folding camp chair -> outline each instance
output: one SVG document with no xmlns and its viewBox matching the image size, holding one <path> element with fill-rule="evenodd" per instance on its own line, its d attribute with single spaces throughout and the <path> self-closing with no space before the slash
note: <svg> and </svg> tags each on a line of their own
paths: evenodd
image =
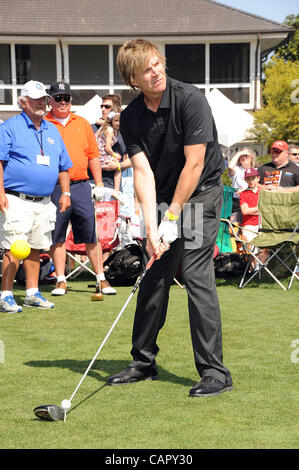
<svg viewBox="0 0 299 470">
<path fill-rule="evenodd" d="M 299 263 L 299 192 L 288 193 L 267 191 L 260 191 L 259 196 L 258 206 L 260 217 L 260 226 L 257 236 L 249 242 L 243 239 L 242 235 L 234 230 L 234 235 L 237 241 L 242 244 L 244 251 L 248 255 L 248 259 L 246 267 L 238 288 L 243 288 L 253 279 L 257 277 L 261 282 L 262 279 L 262 272 L 264 271 L 275 280 L 282 289 L 286 290 L 285 286 L 281 283 L 276 274 L 276 273 L 282 266 L 291 277 L 287 289 L 290 289 L 295 278 L 297 278 L 296 273 Z M 259 255 L 261 249 L 268 249 L 268 256 L 266 260 L 262 262 Z M 257 264 L 256 269 L 249 272 L 253 258 Z M 224 221 L 233 229 L 233 224 L 228 220 Z"/>
<path fill-rule="evenodd" d="M 219 229 L 216 240 L 216 244 L 219 249 L 219 253 L 228 253 L 233 251 L 232 243 L 232 239 L 227 226 L 222 220 L 227 219 L 231 217 L 233 202 L 233 194 L 236 190 L 229 186 L 225 185 L 223 187 L 223 203 L 221 213 L 221 221 Z"/>
<path fill-rule="evenodd" d="M 118 239 L 117 222 L 119 211 L 119 201 L 113 201 L 107 201 L 95 202 L 95 214 L 97 225 L 97 232 L 100 244 L 101 244 L 103 252 L 110 251 L 118 245 L 119 241 Z M 66 279 L 77 277 L 81 272 L 85 270 L 95 276 L 94 271 L 89 267 L 90 263 L 88 257 L 85 261 L 81 261 L 80 256 L 86 256 L 86 246 L 84 243 L 80 244 L 75 244 L 71 227 L 70 228 L 66 241 L 67 262 L 69 271 L 66 276 Z M 73 270 L 70 266 L 70 261 L 72 260 L 78 264 Z"/>
</svg>

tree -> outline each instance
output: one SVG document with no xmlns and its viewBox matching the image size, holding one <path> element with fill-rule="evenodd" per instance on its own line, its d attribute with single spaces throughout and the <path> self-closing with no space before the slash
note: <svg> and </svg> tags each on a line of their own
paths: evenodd
<svg viewBox="0 0 299 470">
<path fill-rule="evenodd" d="M 287 42 L 279 47 L 269 61 L 263 67 L 264 77 L 262 88 L 263 102 L 263 108 L 254 113 L 254 125 L 251 130 L 252 138 L 259 141 L 265 141 L 270 145 L 274 140 L 299 141 L 299 33 L 299 15 L 290 15 L 286 18 L 285 23 L 295 28 L 294 34 L 289 38 Z"/>
<path fill-rule="evenodd" d="M 269 144 L 276 140 L 299 141 L 299 61 L 287 62 L 280 58 L 273 58 L 269 64 L 265 69 L 265 84 L 263 89 L 264 107 L 254 113 L 254 126 L 252 130 L 252 135 L 256 141 L 265 141 Z"/>
<path fill-rule="evenodd" d="M 281 58 L 285 61 L 295 61 L 299 60 L 299 14 L 297 15 L 291 15 L 287 16 L 284 22 L 285 24 L 294 28 L 295 30 L 294 34 L 290 36 L 287 42 L 279 47 L 274 55 L 278 58 Z"/>
</svg>

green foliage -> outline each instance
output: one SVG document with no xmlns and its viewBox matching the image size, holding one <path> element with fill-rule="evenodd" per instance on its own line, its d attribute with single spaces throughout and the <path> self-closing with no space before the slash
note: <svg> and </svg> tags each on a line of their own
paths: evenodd
<svg viewBox="0 0 299 470">
<path fill-rule="evenodd" d="M 279 47 L 275 54 L 276 58 L 281 58 L 285 61 L 299 61 L 299 14 L 297 15 L 290 15 L 286 17 L 285 24 L 294 28 L 295 30 L 294 34 L 292 35 L 286 43 Z"/>
<path fill-rule="evenodd" d="M 232 181 L 231 180 L 231 179 L 228 174 L 228 170 L 227 167 L 222 175 L 222 181 L 223 185 L 230 186 L 231 186 Z"/>
<path fill-rule="evenodd" d="M 266 141 L 269 145 L 274 141 L 280 139 L 288 141 L 297 141 L 299 134 L 299 122 L 298 118 L 299 112 L 299 60 L 286 62 L 283 58 L 274 57 L 265 68 L 265 84 L 263 90 L 264 107 L 254 113 L 254 125 L 251 131 L 253 138 L 259 141 Z"/>
</svg>

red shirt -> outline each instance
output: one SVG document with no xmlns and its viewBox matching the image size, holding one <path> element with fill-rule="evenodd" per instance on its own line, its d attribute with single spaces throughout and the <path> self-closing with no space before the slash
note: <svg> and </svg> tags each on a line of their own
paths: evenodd
<svg viewBox="0 0 299 470">
<path fill-rule="evenodd" d="M 249 189 L 245 190 L 240 193 L 240 206 L 245 203 L 247 204 L 249 208 L 257 207 L 258 203 L 259 189 L 255 192 Z M 259 219 L 258 215 L 242 215 L 243 222 L 242 225 L 258 225 L 259 221 Z"/>
</svg>

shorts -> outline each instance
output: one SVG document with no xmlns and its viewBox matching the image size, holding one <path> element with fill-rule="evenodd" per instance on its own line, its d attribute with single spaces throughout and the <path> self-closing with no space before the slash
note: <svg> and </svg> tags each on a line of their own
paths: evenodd
<svg viewBox="0 0 299 470">
<path fill-rule="evenodd" d="M 57 214 L 55 230 L 52 232 L 53 245 L 65 242 L 69 223 L 71 223 L 75 244 L 79 244 L 83 243 L 92 244 L 96 243 L 95 224 L 95 218 L 94 205 L 91 196 L 91 187 L 89 181 L 79 181 L 81 182 L 71 184 L 70 188 L 71 196 L 71 207 L 66 211 L 62 213 L 59 210 L 59 200 L 61 196 L 61 189 L 60 185 L 56 185 L 55 189 L 50 198 L 57 208 Z"/>
<path fill-rule="evenodd" d="M 259 226 L 257 225 L 248 225 L 242 227 L 242 234 L 244 239 L 248 242 L 252 241 L 257 235 L 258 233 Z"/>
<path fill-rule="evenodd" d="M 32 249 L 36 249 L 49 250 L 52 243 L 52 232 L 55 227 L 56 215 L 56 206 L 51 202 L 50 197 L 46 197 L 41 201 L 37 201 L 23 200 L 16 196 L 7 194 L 9 206 L 7 212 L 7 216 L 2 212 L 0 212 L 0 246 L 5 249 L 10 249 L 11 244 L 17 239 L 26 240 Z"/>
</svg>

